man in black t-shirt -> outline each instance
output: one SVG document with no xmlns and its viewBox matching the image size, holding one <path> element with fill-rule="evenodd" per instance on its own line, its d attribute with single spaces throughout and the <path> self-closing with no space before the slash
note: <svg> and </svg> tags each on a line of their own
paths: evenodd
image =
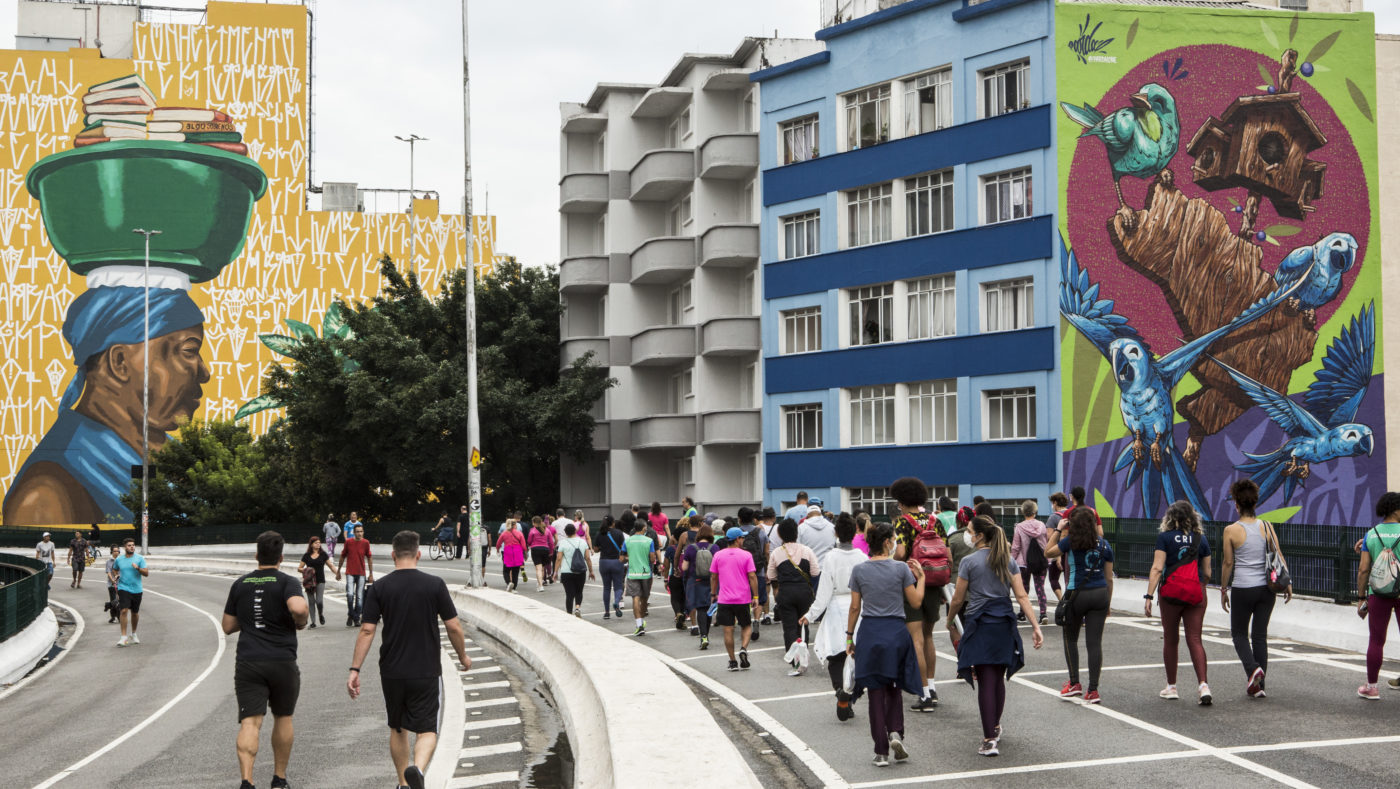
<svg viewBox="0 0 1400 789">
<path fill-rule="evenodd" d="M 470 543 L 470 517 L 467 505 L 462 505 L 461 510 L 456 520 L 456 536 L 455 559 L 463 559 L 464 549 L 469 560 L 474 547 Z"/>
<path fill-rule="evenodd" d="M 274 775 L 270 787 L 287 787 L 286 771 L 293 743 L 293 714 L 300 688 L 296 631 L 307 626 L 310 613 L 299 580 L 278 570 L 283 557 L 284 538 L 275 531 L 266 531 L 257 537 L 257 569 L 237 579 L 230 588 L 221 624 L 225 634 L 239 633 L 235 662 L 234 682 L 240 725 L 236 746 L 242 780 L 241 789 L 253 789 L 253 771 L 263 721 L 269 705 L 275 720 L 271 739 L 274 755 Z"/>
<path fill-rule="evenodd" d="M 392 543 L 395 572 L 381 578 L 366 596 L 361 628 L 354 648 L 347 687 L 352 700 L 360 695 L 360 671 L 382 618 L 384 629 L 378 661 L 390 732 L 390 750 L 400 786 L 423 789 L 425 771 L 437 744 L 442 692 L 439 619 L 443 621 L 464 671 L 471 667 L 457 610 L 442 578 L 419 571 L 419 535 L 407 529 L 396 534 Z M 410 732 L 418 735 L 411 744 Z"/>
</svg>

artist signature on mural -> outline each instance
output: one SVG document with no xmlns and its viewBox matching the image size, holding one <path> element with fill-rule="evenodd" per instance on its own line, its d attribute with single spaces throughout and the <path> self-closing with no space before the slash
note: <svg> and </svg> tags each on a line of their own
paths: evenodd
<svg viewBox="0 0 1400 789">
<path fill-rule="evenodd" d="M 1087 13 L 1084 22 L 1080 23 L 1078 37 L 1068 42 L 1067 47 L 1075 53 L 1081 63 L 1095 62 L 1104 63 L 1117 63 L 1116 56 L 1097 54 L 1104 52 L 1109 44 L 1113 42 L 1114 38 L 1097 39 L 1093 37 L 1102 26 L 1102 22 L 1095 24 L 1091 22 L 1090 17 Z"/>
</svg>

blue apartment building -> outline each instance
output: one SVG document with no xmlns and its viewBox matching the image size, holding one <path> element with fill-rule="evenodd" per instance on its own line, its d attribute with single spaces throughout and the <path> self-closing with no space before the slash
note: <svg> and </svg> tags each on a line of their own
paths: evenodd
<svg viewBox="0 0 1400 789">
<path fill-rule="evenodd" d="M 826 51 L 752 74 L 762 87 L 760 135 L 764 504 L 790 504 L 800 489 L 823 498 L 828 509 L 864 509 L 878 516 L 894 510 L 887 485 L 899 476 L 918 475 L 936 495 L 949 495 L 966 504 L 980 494 L 1008 515 L 1027 497 L 1048 511 L 1048 495 L 1061 484 L 1055 173 L 1053 4 L 1042 0 L 912 0 L 818 31 Z"/>
</svg>

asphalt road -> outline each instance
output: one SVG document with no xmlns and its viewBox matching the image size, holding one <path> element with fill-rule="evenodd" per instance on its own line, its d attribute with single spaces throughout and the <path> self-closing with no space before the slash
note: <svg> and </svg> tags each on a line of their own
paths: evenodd
<svg viewBox="0 0 1400 789">
<path fill-rule="evenodd" d="M 811 769 L 797 768 L 809 785 L 865 787 L 925 785 L 957 780 L 959 787 L 1001 787 L 1010 781 L 1095 786 L 1180 787 L 1207 782 L 1216 787 L 1390 787 L 1400 766 L 1400 692 L 1385 690 L 1379 703 L 1358 699 L 1355 688 L 1364 680 L 1364 657 L 1276 638 L 1272 643 L 1267 700 L 1250 699 L 1244 694 L 1245 677 L 1225 631 L 1207 629 L 1208 672 L 1215 700 L 1209 708 L 1197 705 L 1193 675 L 1183 640 L 1179 681 L 1181 701 L 1163 701 L 1156 694 L 1165 684 L 1160 626 L 1156 620 L 1117 612 L 1108 619 L 1100 706 L 1090 706 L 1057 698 L 1066 675 L 1060 632 L 1051 624 L 1042 650 L 1029 652 L 1026 668 L 1009 684 L 1000 757 L 979 757 L 980 727 L 974 690 L 956 678 L 951 643 L 940 625 L 936 676 L 942 704 L 931 714 L 905 712 L 910 760 L 882 769 L 872 765 L 866 704 L 859 702 L 855 720 L 837 722 L 827 672 L 814 660 L 807 676 L 786 677 L 780 626 L 762 627 L 760 640 L 751 646 L 752 670 L 730 673 L 718 628 L 712 633 L 710 650 L 698 651 L 698 639 L 674 628 L 669 599 L 658 580 L 643 643 L 702 675 L 702 685 L 736 692 L 790 733 L 770 731 L 772 747 L 798 754 Z M 601 584 L 589 582 L 583 608 L 585 619 L 627 638 L 634 628 L 628 598 L 623 598 L 623 619 L 602 620 Z M 563 588 L 556 583 L 538 595 L 563 607 Z M 520 595 L 536 595 L 531 567 L 531 583 L 521 583 Z M 501 579 L 494 556 L 488 580 L 495 586 Z M 1382 676 L 1396 676 L 1397 665 L 1388 662 Z M 1337 616 L 1354 616 L 1353 609 L 1338 607 Z"/>
</svg>

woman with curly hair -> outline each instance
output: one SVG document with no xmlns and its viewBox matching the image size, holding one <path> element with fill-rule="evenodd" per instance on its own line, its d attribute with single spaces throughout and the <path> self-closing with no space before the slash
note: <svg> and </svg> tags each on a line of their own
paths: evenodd
<svg viewBox="0 0 1400 789">
<path fill-rule="evenodd" d="M 1198 703 L 1204 706 L 1212 704 L 1212 696 L 1207 680 L 1207 659 L 1202 640 L 1202 630 L 1206 609 L 1205 587 L 1211 576 L 1211 550 L 1199 516 L 1188 501 L 1175 501 L 1168 509 L 1160 524 L 1145 600 L 1145 616 L 1152 617 L 1152 598 L 1160 592 L 1159 604 L 1164 635 L 1163 656 L 1168 685 L 1158 694 L 1162 699 L 1173 700 L 1180 698 L 1176 686 L 1180 631 L 1184 627 L 1188 650 L 1198 683 Z"/>
<path fill-rule="evenodd" d="M 1059 695 L 1066 700 L 1082 694 L 1084 703 L 1100 704 L 1098 687 L 1102 664 L 1102 637 L 1112 598 L 1114 553 L 1108 542 L 1099 536 L 1093 511 L 1084 507 L 1077 507 L 1061 523 L 1068 523 L 1067 535 L 1046 551 L 1046 557 L 1052 561 L 1063 555 L 1068 559 L 1067 591 L 1070 596 L 1066 601 L 1068 612 L 1063 635 L 1063 644 L 1069 676 Z M 1086 648 L 1088 653 L 1089 683 L 1087 691 L 1080 684 L 1078 636 L 1082 628 L 1085 633 Z"/>
</svg>

